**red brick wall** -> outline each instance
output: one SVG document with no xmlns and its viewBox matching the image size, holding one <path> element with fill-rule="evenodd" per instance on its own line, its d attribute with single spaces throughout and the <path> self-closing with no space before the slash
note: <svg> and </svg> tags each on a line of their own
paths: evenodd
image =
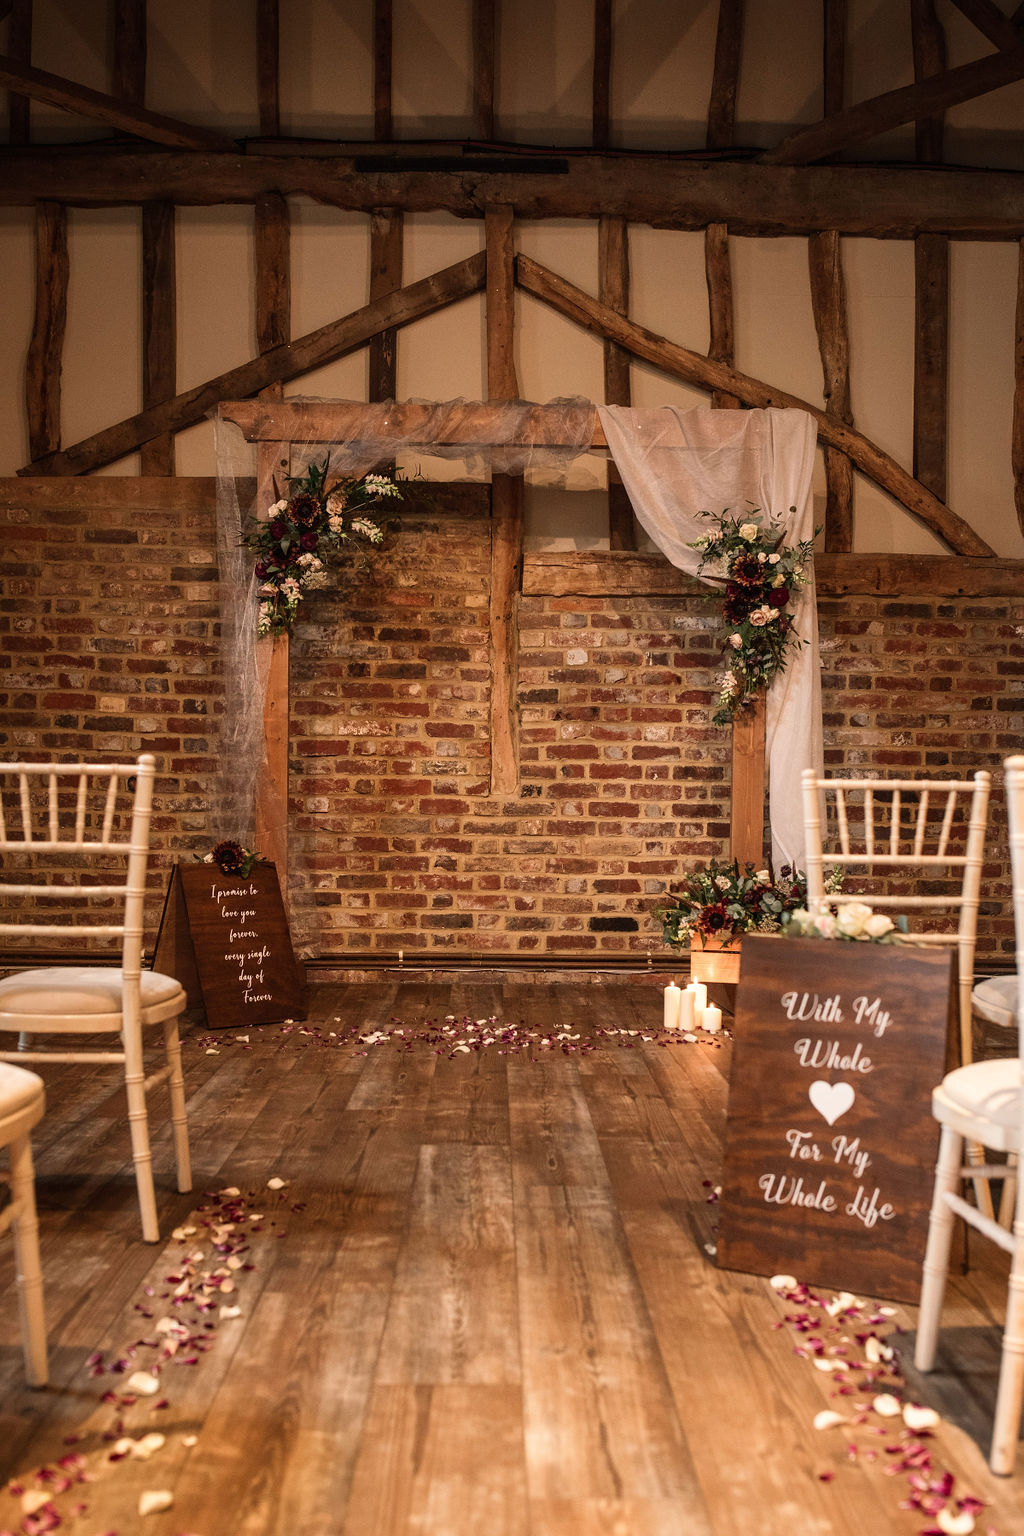
<svg viewBox="0 0 1024 1536">
<path fill-rule="evenodd" d="M 516 797 L 493 798 L 489 791 L 488 519 L 481 492 L 411 514 L 381 567 L 349 593 L 317 595 L 292 641 L 291 832 L 320 921 L 322 948 L 354 962 L 362 955 L 570 957 L 594 961 L 662 951 L 649 910 L 674 874 L 728 848 L 729 734 L 707 724 L 718 659 L 715 600 L 702 594 L 522 598 L 520 627 L 521 785 Z M 150 749 L 158 758 L 152 924 L 171 858 L 211 846 L 208 812 L 215 786 L 218 679 L 215 540 L 209 483 L 84 481 L 0 485 L 6 549 L 0 608 L 0 756 L 117 757 Z M 834 771 L 948 775 L 990 766 L 1024 743 L 1024 600 L 825 598 L 821 602 L 827 767 Z M 997 791 L 992 812 L 979 956 L 1010 959 L 1003 799 Z"/>
<path fill-rule="evenodd" d="M 0 481 L 0 517 L 4 547 L 0 593 L 0 755 L 5 760 L 131 760 L 145 750 L 157 757 L 148 925 L 154 936 L 172 856 L 207 844 L 207 815 L 216 772 L 216 713 L 220 697 L 216 539 L 211 483 L 191 480 L 102 480 Z"/>
</svg>

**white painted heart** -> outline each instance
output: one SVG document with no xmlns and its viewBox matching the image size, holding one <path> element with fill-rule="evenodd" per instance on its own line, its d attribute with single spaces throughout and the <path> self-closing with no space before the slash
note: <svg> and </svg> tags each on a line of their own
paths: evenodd
<svg viewBox="0 0 1024 1536">
<path fill-rule="evenodd" d="M 824 1080 L 816 1080 L 810 1085 L 809 1096 L 812 1105 L 828 1124 L 833 1125 L 852 1105 L 855 1098 L 854 1088 L 849 1083 L 843 1082 L 832 1084 Z"/>
</svg>

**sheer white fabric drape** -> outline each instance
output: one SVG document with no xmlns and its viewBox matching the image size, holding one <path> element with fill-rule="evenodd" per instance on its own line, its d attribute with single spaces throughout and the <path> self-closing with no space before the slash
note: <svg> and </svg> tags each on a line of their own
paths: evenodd
<svg viewBox="0 0 1024 1536">
<path fill-rule="evenodd" d="M 600 406 L 598 410 L 608 444 L 639 521 L 671 563 L 695 576 L 701 557 L 691 544 L 711 529 L 699 513 L 760 509 L 762 520 L 770 518 L 785 530 L 787 544 L 813 537 L 812 478 L 816 433 L 814 420 L 808 413 L 794 409 L 724 410 Z M 766 719 L 772 853 L 776 868 L 785 863 L 803 867 L 801 772 L 804 767 L 822 768 L 822 739 L 816 599 L 812 572 L 794 602 L 794 630 L 808 644 L 792 650 L 790 662 L 768 689 Z"/>
</svg>

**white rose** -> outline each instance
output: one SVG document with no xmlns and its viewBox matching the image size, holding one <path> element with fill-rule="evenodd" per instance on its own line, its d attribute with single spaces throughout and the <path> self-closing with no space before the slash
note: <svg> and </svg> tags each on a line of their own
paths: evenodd
<svg viewBox="0 0 1024 1536">
<path fill-rule="evenodd" d="M 741 525 L 738 531 L 740 537 L 746 541 L 750 541 L 756 538 L 760 532 L 758 524 L 748 522 Z"/>
<path fill-rule="evenodd" d="M 760 883 L 771 884 L 771 877 L 769 869 L 761 869 L 756 872 L 756 878 Z"/>
<path fill-rule="evenodd" d="M 768 621 L 769 611 L 764 608 L 760 608 L 752 612 L 749 616 L 749 622 L 756 627 L 763 627 Z"/>
<path fill-rule="evenodd" d="M 814 920 L 814 925 L 822 937 L 829 939 L 834 938 L 836 927 L 836 918 L 831 912 L 822 912 Z"/>
<path fill-rule="evenodd" d="M 742 636 L 738 633 L 733 633 L 729 638 L 729 643 L 732 648 L 737 650 L 741 648 L 743 643 Z"/>
<path fill-rule="evenodd" d="M 875 913 L 865 922 L 864 929 L 869 938 L 876 939 L 881 937 L 893 930 L 895 925 L 888 917 L 880 913 Z"/>
<path fill-rule="evenodd" d="M 781 556 L 776 552 L 768 555 L 768 564 L 775 565 L 780 562 Z"/>
<path fill-rule="evenodd" d="M 857 938 L 865 933 L 866 924 L 873 915 L 871 908 L 861 903 L 854 902 L 841 906 L 836 921 L 836 928 L 840 934 L 848 937 Z"/>
<path fill-rule="evenodd" d="M 758 553 L 757 558 L 758 562 L 761 564 L 767 563 L 767 555 L 762 551 Z"/>
</svg>

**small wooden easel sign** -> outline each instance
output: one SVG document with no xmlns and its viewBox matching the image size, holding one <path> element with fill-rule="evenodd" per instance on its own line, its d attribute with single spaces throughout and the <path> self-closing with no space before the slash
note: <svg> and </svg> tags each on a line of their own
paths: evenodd
<svg viewBox="0 0 1024 1536">
<path fill-rule="evenodd" d="M 191 1006 L 203 1000 L 209 1028 L 233 1028 L 276 1022 L 292 1017 L 305 1017 L 303 977 L 294 956 L 275 865 L 268 862 L 256 863 L 248 876 L 224 875 L 215 864 L 199 862 L 174 866 L 166 897 L 154 958 L 154 969 L 177 978 L 187 992 Z"/>
<path fill-rule="evenodd" d="M 824 940 L 754 937 L 743 940 L 716 1255 L 720 1267 L 764 1274 L 790 1273 L 800 1281 L 822 1283 L 884 1299 L 918 1300 L 938 1134 L 930 1109 L 931 1093 L 944 1074 L 954 1006 L 954 950 Z"/>
</svg>

